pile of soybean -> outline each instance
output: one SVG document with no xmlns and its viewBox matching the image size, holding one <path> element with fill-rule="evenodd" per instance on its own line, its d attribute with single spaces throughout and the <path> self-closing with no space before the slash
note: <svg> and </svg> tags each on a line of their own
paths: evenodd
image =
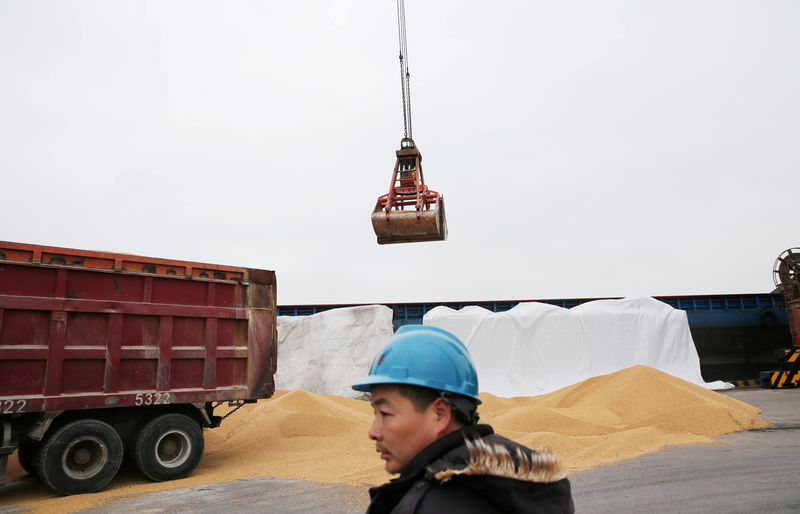
<svg viewBox="0 0 800 514">
<path fill-rule="evenodd" d="M 766 427 L 760 409 L 645 366 L 636 366 L 612 374 L 593 378 L 550 394 L 533 397 L 501 398 L 482 393 L 481 422 L 492 424 L 496 432 L 532 447 L 543 445 L 556 451 L 568 473 L 643 455 L 670 445 L 712 443 L 712 436 Z M 272 399 L 245 406 L 225 420 L 220 428 L 206 431 L 206 453 L 197 470 L 187 479 L 163 483 L 150 483 L 133 474 L 119 476 L 101 493 L 68 498 L 52 498 L 61 511 L 82 509 L 122 497 L 178 487 L 256 477 L 304 480 L 332 483 L 375 485 L 390 479 L 367 433 L 373 415 L 369 402 L 335 396 L 315 395 L 302 390 L 278 391 Z M 11 467 L 12 474 L 23 475 L 15 463 Z M 14 498 L 13 503 L 31 504 L 23 498 Z"/>
</svg>

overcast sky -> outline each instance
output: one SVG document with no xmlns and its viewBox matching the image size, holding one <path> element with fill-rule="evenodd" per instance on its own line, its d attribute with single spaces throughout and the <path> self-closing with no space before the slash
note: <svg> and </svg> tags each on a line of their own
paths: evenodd
<svg viewBox="0 0 800 514">
<path fill-rule="evenodd" d="M 0 0 L 0 206 L 0 240 L 5 240 L 272 269 L 277 271 L 279 304 L 360 303 L 755 293 L 772 291 L 772 263 L 783 249 L 800 245 L 800 95 L 800 2 L 795 0 L 587 1 L 514 1 L 476 2 L 406 0 L 414 139 L 421 150 L 427 185 L 446 196 L 449 241 L 378 246 L 369 219 L 377 197 L 387 192 L 398 146 L 403 137 L 395 2 L 391 0 L 297 1 L 54 1 Z"/>
</svg>

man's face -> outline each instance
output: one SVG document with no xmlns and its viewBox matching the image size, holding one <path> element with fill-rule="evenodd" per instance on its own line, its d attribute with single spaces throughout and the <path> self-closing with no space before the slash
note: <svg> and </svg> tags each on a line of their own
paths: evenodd
<svg viewBox="0 0 800 514">
<path fill-rule="evenodd" d="M 386 470 L 390 473 L 398 473 L 423 449 L 439 437 L 439 427 L 434 404 L 429 405 L 423 412 L 418 412 L 410 400 L 400 394 L 396 387 L 391 385 L 376 385 L 371 388 L 372 404 L 375 416 L 368 435 L 376 442 L 376 450 L 386 462 Z"/>
</svg>

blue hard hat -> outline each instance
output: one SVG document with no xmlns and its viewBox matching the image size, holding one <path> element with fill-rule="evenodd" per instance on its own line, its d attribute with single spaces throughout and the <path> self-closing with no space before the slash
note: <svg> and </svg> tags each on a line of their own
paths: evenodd
<svg viewBox="0 0 800 514">
<path fill-rule="evenodd" d="M 435 327 L 423 325 L 406 325 L 401 327 L 379 352 L 370 369 L 369 376 L 353 384 L 352 388 L 358 391 L 369 392 L 374 384 L 403 384 L 424 387 L 465 396 L 479 402 L 477 374 L 466 346 L 451 333 Z"/>
</svg>

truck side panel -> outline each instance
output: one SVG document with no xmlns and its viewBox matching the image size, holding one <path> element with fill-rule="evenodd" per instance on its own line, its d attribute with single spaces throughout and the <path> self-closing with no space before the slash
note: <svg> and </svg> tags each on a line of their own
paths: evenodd
<svg viewBox="0 0 800 514">
<path fill-rule="evenodd" d="M 148 405 L 166 403 L 188 403 L 265 398 L 273 394 L 276 353 L 275 302 L 275 275 L 270 271 L 39 246 L 0 242 L 0 413 L 55 411 L 83 408 Z"/>
</svg>

